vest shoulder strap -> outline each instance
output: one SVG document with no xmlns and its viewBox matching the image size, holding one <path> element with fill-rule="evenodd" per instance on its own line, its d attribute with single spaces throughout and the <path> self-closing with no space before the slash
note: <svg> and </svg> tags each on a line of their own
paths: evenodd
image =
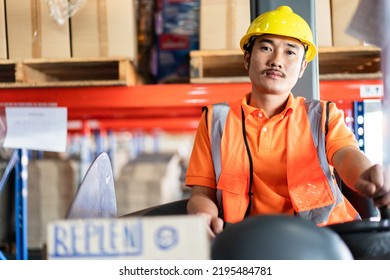
<svg viewBox="0 0 390 280">
<path fill-rule="evenodd" d="M 221 156 L 220 152 L 221 146 L 221 141 L 226 121 L 230 108 L 229 104 L 225 102 L 221 103 L 217 103 L 212 105 L 212 109 L 213 109 L 212 113 L 211 126 L 211 145 L 213 162 L 216 175 L 216 180 L 218 182 L 221 171 L 222 164 L 221 163 Z"/>
<path fill-rule="evenodd" d="M 326 112 L 325 127 L 325 136 L 327 135 L 328 131 L 329 127 L 328 129 L 329 117 L 329 108 L 331 103 L 332 103 L 331 101 L 327 101 L 326 106 Z"/>
<path fill-rule="evenodd" d="M 317 116 L 322 116 L 322 112 L 323 112 L 321 101 L 316 99 L 312 99 L 312 100 L 305 101 L 304 104 L 307 110 L 308 114 L 313 110 L 321 114 L 317 115 Z M 332 102 L 333 101 L 328 101 L 326 102 L 325 111 L 325 116 L 326 114 L 325 121 L 325 137 L 328 133 L 329 127 L 329 117 L 330 105 Z M 315 116 L 316 116 L 316 115 L 312 115 Z"/>
</svg>

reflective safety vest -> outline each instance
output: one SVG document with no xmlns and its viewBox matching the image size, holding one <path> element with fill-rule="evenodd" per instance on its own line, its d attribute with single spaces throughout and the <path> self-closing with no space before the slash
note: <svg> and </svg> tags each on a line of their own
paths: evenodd
<svg viewBox="0 0 390 280">
<path fill-rule="evenodd" d="M 307 101 L 300 97 L 299 102 L 305 109 L 298 108 L 289 116 L 287 138 L 287 186 L 291 201 L 296 215 L 322 226 L 329 224 L 349 221 L 360 219 L 359 214 L 342 194 L 334 179 L 331 169 L 327 161 L 325 146 L 325 134 L 322 128 L 322 114 L 325 103 L 318 100 Z M 250 213 L 252 202 L 252 190 L 253 166 L 251 153 L 246 137 L 244 112 L 240 103 L 218 103 L 207 107 L 208 114 L 207 118 L 211 118 L 209 132 L 211 142 L 212 158 L 216 175 L 217 197 L 219 212 L 224 221 L 234 223 L 240 221 Z M 324 126 L 327 131 L 327 119 Z"/>
</svg>

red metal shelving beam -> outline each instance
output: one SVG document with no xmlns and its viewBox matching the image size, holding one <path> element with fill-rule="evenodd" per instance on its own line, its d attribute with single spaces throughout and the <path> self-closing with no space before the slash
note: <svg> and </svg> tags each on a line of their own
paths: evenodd
<svg viewBox="0 0 390 280">
<path fill-rule="evenodd" d="M 159 107 L 131 108 L 91 108 L 87 109 L 83 108 L 74 108 L 69 110 L 68 115 L 68 120 L 76 120 L 80 119 L 87 120 L 94 119 L 101 120 L 112 119 L 116 120 L 121 119 L 126 119 L 143 118 L 147 119 L 156 118 L 176 118 L 185 117 L 196 116 L 201 114 L 201 108 L 198 106 L 191 107 L 167 107 L 163 108 Z"/>
<path fill-rule="evenodd" d="M 199 120 L 199 117 L 182 117 L 178 118 L 167 118 L 145 119 L 116 120 L 109 120 L 99 121 L 99 126 L 104 129 L 117 130 L 115 131 L 126 130 L 144 130 L 148 131 L 159 130 L 174 132 L 175 131 L 195 131 L 197 128 Z"/>
<path fill-rule="evenodd" d="M 128 108 L 183 107 L 201 106 L 220 101 L 237 99 L 251 90 L 250 83 L 232 83 L 230 84 L 185 84 L 147 85 L 124 87 L 80 87 L 58 88 L 9 88 L 0 90 L 0 105 L 25 104 L 51 104 L 57 106 L 63 106 L 73 109 L 81 108 L 85 109 L 102 108 Z M 360 100 L 360 86 L 381 84 L 382 80 L 325 80 L 320 82 L 320 86 L 321 98 L 332 100 L 336 99 L 353 100 Z"/>
<path fill-rule="evenodd" d="M 383 84 L 382 80 L 372 79 L 374 80 L 321 80 L 319 84 L 320 88 L 320 95 L 321 99 L 335 101 L 343 100 L 344 102 L 361 101 L 368 98 L 362 97 L 360 91 L 362 86 L 371 85 L 381 85 Z M 378 97 L 372 97 L 376 99 Z"/>
<path fill-rule="evenodd" d="M 87 127 L 89 132 L 95 129 L 98 129 L 102 131 L 138 131 L 151 132 L 155 131 L 176 132 L 192 132 L 196 131 L 198 125 L 199 119 L 198 117 L 181 117 L 179 118 L 162 118 L 118 119 L 107 119 L 103 120 L 93 121 L 91 126 Z M 71 133 L 86 133 L 83 126 L 84 122 L 73 122 L 68 126 L 68 131 Z"/>
<path fill-rule="evenodd" d="M 12 105 L 12 103 L 37 104 L 44 104 L 68 107 L 69 109 L 80 108 L 90 109 L 93 108 L 143 108 L 166 107 L 183 107 L 202 106 L 210 103 L 222 101 L 227 99 L 238 98 L 244 93 L 250 91 L 250 85 L 246 83 L 241 84 L 234 84 L 224 85 L 218 84 L 204 85 L 192 84 L 158 85 L 148 85 L 124 87 L 96 87 L 52 88 L 2 89 L 0 93 L 0 105 Z"/>
<path fill-rule="evenodd" d="M 212 103 L 239 99 L 251 90 L 250 83 L 232 83 L 230 84 L 178 84 L 156 85 L 145 85 L 125 87 L 79 87 L 57 88 L 4 88 L 0 90 L 0 107 L 15 106 L 50 106 L 67 107 L 69 120 L 84 120 L 95 119 L 100 121 L 105 128 L 111 127 L 117 129 L 123 128 L 144 127 L 148 129 L 159 126 L 168 130 L 180 129 L 187 130 L 193 128 L 201 113 L 201 107 Z M 360 96 L 360 89 L 362 85 L 382 85 L 382 80 L 321 80 L 320 85 L 320 98 L 346 104 L 364 99 Z M 165 120 L 163 121 L 159 125 L 159 120 Z"/>
</svg>

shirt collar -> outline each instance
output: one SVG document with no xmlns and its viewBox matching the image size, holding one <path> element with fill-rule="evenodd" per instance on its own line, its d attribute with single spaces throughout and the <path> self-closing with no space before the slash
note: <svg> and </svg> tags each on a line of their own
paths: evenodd
<svg viewBox="0 0 390 280">
<path fill-rule="evenodd" d="M 248 104 L 251 96 L 251 93 L 247 93 L 243 98 L 241 104 L 244 111 L 245 118 L 252 114 L 258 114 L 258 112 L 262 109 L 251 106 Z M 288 116 L 293 112 L 297 105 L 297 103 L 293 95 L 290 91 L 285 109 L 282 112 L 277 115 L 278 116 L 282 119 Z"/>
</svg>

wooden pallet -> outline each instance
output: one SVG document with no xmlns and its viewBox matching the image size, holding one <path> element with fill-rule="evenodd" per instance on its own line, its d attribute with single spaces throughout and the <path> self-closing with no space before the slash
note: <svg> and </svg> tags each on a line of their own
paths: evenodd
<svg viewBox="0 0 390 280">
<path fill-rule="evenodd" d="M 381 77 L 381 64 L 380 60 L 381 52 L 379 48 L 371 46 L 357 46 L 353 47 L 335 47 L 319 48 L 319 70 L 320 78 L 324 79 L 341 77 L 350 76 L 351 79 L 373 78 L 375 79 Z"/>
<path fill-rule="evenodd" d="M 126 58 L 90 58 L 86 59 L 74 58 L 69 59 L 30 59 L 14 61 L 10 60 L 0 61 L 0 88 L 7 88 L 32 87 L 61 87 L 84 86 L 121 86 L 135 85 L 137 82 L 137 76 L 135 68 L 131 61 Z"/>
<path fill-rule="evenodd" d="M 382 77 L 380 70 L 380 49 L 370 46 L 358 46 L 356 47 L 349 47 L 341 48 L 337 47 L 323 48 L 319 48 L 319 52 L 318 56 L 319 62 L 319 77 L 324 80 L 329 79 L 377 79 Z M 190 51 L 190 83 L 206 83 L 249 82 L 248 74 L 244 67 L 243 54 L 241 50 L 223 50 L 219 51 Z"/>
<path fill-rule="evenodd" d="M 190 83 L 214 83 L 237 82 L 248 82 L 249 80 L 247 73 L 244 67 L 243 54 L 240 50 L 220 50 L 216 51 L 190 51 Z"/>
</svg>

